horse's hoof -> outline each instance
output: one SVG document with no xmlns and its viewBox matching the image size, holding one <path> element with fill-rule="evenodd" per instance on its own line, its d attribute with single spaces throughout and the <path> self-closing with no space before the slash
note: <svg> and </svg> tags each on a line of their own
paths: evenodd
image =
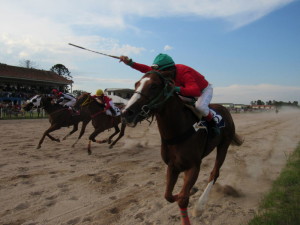
<svg viewBox="0 0 300 225">
<path fill-rule="evenodd" d="M 199 189 L 195 187 L 193 187 L 190 191 L 190 196 L 194 195 L 197 191 L 198 192 Z"/>
<path fill-rule="evenodd" d="M 40 149 L 41 147 L 42 146 L 37 146 L 36 149 Z"/>
<path fill-rule="evenodd" d="M 203 214 L 204 210 L 205 209 L 200 209 L 194 208 L 193 212 L 192 213 L 193 216 L 195 217 L 199 217 Z"/>
</svg>

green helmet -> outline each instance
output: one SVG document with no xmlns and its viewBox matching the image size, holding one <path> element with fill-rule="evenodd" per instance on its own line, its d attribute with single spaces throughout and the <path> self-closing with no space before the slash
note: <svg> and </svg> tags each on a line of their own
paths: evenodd
<svg viewBox="0 0 300 225">
<path fill-rule="evenodd" d="M 163 70 L 167 68 L 175 65 L 175 62 L 173 60 L 169 55 L 160 53 L 161 54 L 157 55 L 153 62 L 152 68 L 154 69 Z"/>
</svg>

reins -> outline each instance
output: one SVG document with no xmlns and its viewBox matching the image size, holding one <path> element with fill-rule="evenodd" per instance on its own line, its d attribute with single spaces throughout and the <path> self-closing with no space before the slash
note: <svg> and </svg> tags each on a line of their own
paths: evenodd
<svg viewBox="0 0 300 225">
<path fill-rule="evenodd" d="M 88 97 L 87 97 L 84 102 L 80 105 L 82 107 L 91 103 L 92 101 L 92 99 Z"/>
</svg>

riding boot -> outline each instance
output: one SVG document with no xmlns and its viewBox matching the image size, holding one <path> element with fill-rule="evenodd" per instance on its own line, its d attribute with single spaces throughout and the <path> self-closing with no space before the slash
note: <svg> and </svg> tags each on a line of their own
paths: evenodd
<svg viewBox="0 0 300 225">
<path fill-rule="evenodd" d="M 68 108 L 72 115 L 72 116 L 76 116 L 80 115 L 80 112 L 69 106 Z"/>
<path fill-rule="evenodd" d="M 111 112 L 113 117 L 115 117 L 117 114 L 115 110 L 111 107 L 110 106 L 110 110 Z"/>
<path fill-rule="evenodd" d="M 217 124 L 217 123 L 214 119 L 214 117 L 210 122 L 209 120 L 209 124 L 211 127 L 211 131 L 212 137 L 216 137 L 216 136 L 220 135 L 220 129 Z"/>
<path fill-rule="evenodd" d="M 216 137 L 216 136 L 220 135 L 220 128 L 218 127 L 218 123 L 216 119 L 210 111 L 209 114 L 205 117 L 204 117 L 205 119 L 208 123 L 208 130 L 209 128 L 208 132 L 211 134 L 212 138 Z"/>
</svg>

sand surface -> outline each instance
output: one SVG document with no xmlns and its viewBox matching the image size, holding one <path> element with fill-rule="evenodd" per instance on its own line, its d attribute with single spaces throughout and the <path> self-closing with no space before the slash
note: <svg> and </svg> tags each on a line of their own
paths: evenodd
<svg viewBox="0 0 300 225">
<path fill-rule="evenodd" d="M 125 135 L 113 149 L 109 149 L 107 144 L 92 144 L 92 156 L 86 153 L 88 135 L 93 131 L 92 124 L 88 125 L 86 133 L 75 148 L 70 148 L 77 138 L 78 132 L 61 143 L 53 142 L 46 138 L 40 150 L 36 149 L 40 137 L 49 125 L 48 119 L 38 119 L 34 120 L 20 120 L 0 121 L 0 135 L 1 139 L 0 156 L 0 225 L 73 225 L 77 224 L 90 225 L 133 225 L 137 224 L 154 225 L 180 225 L 179 210 L 176 203 L 171 204 L 164 199 L 165 179 L 166 167 L 160 158 L 160 139 L 155 121 L 150 127 L 146 121 L 134 128 L 127 128 Z M 217 182 L 213 188 L 205 211 L 201 217 L 191 217 L 192 224 L 231 225 L 245 224 L 251 218 L 258 209 L 259 202 L 265 193 L 269 191 L 273 180 L 277 178 L 288 157 L 297 145 L 300 139 L 300 111 L 280 111 L 279 114 L 272 113 L 232 114 L 236 125 L 237 133 L 246 139 L 241 147 L 231 146 Z M 214 163 L 215 151 L 203 160 L 199 177 L 196 186 L 199 190 L 190 200 L 190 214 L 197 200 L 206 186 L 207 180 Z M 63 128 L 58 131 L 53 132 L 53 136 L 62 138 L 71 128 Z M 108 137 L 112 130 L 99 134 L 98 139 Z M 183 179 L 179 179 L 175 192 L 179 192 Z M 233 189 L 229 190 L 228 185 Z"/>
</svg>

